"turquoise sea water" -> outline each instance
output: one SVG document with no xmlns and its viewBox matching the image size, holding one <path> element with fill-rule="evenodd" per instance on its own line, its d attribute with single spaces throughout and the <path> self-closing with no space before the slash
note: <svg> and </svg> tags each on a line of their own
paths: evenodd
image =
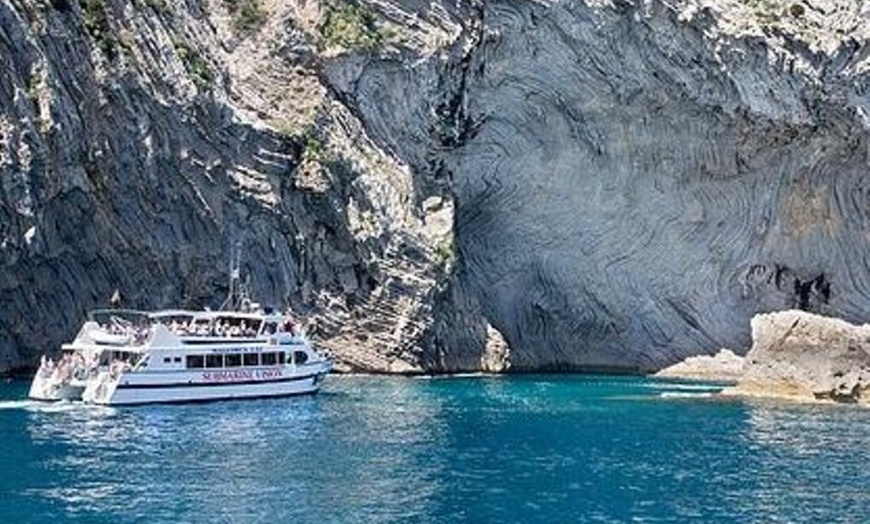
<svg viewBox="0 0 870 524">
<path fill-rule="evenodd" d="M 706 396 L 707 387 L 639 378 L 599 376 L 537 376 L 424 379 L 331 376 L 316 397 L 109 409 L 70 404 L 40 405 L 24 400 L 27 383 L 0 383 L 0 523 L 123 523 L 127 522 L 256 523 L 532 523 L 587 522 L 870 523 L 870 410 L 855 407 L 794 405 L 766 402 L 720 401 Z"/>
</svg>

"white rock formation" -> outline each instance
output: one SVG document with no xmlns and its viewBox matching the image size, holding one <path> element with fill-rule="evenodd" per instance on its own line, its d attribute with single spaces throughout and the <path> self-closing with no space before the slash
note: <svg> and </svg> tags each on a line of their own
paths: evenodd
<svg viewBox="0 0 870 524">
<path fill-rule="evenodd" d="M 724 382 L 735 382 L 741 377 L 744 363 L 744 358 L 736 354 L 731 349 L 723 348 L 716 354 L 711 356 L 703 355 L 691 357 L 657 372 L 654 376 L 669 378 L 680 378 L 698 380 Z"/>
<path fill-rule="evenodd" d="M 801 401 L 819 401 L 870 404 L 870 324 L 857 326 L 841 320 L 792 310 L 754 316 L 752 322 L 753 346 L 745 358 L 744 373 L 735 387 L 727 389 L 724 394 L 786 398 Z"/>
</svg>

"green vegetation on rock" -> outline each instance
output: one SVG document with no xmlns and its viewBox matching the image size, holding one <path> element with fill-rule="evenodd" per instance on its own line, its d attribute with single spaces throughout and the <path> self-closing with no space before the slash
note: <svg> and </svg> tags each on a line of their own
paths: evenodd
<svg viewBox="0 0 870 524">
<path fill-rule="evenodd" d="M 193 76 L 193 80 L 199 88 L 205 89 L 210 87 L 214 77 L 207 61 L 198 53 L 193 49 L 182 42 L 176 41 L 174 45 L 176 52 L 183 63 L 187 71 Z"/>
<path fill-rule="evenodd" d="M 325 146 L 323 140 L 313 129 L 310 129 L 303 134 L 303 145 L 304 149 L 303 156 L 306 160 L 313 161 L 320 161 L 324 160 L 325 150 Z"/>
<path fill-rule="evenodd" d="M 448 272 L 455 259 L 455 252 L 452 235 L 438 243 L 434 248 L 434 257 L 436 266 L 443 272 Z"/>
<path fill-rule="evenodd" d="M 384 36 L 376 24 L 376 20 L 374 15 L 355 2 L 340 2 L 336 4 L 328 4 L 325 8 L 325 14 L 323 22 L 319 28 L 325 42 L 329 46 L 338 46 L 347 49 L 371 49 L 380 46 L 384 40 Z"/>
<path fill-rule="evenodd" d="M 117 41 L 108 20 L 106 13 L 106 4 L 105 0 L 86 0 L 82 1 L 83 22 L 85 29 L 94 41 L 98 47 L 109 60 L 114 60 L 118 53 L 117 48 Z"/>
<path fill-rule="evenodd" d="M 238 35 L 247 35 L 259 29 L 266 22 L 266 13 L 261 7 L 258 0 L 223 0 L 224 5 L 232 17 L 232 22 L 233 28 Z"/>
<path fill-rule="evenodd" d="M 33 72 L 27 76 L 25 86 L 27 97 L 32 103 L 36 104 L 38 101 L 38 86 L 40 82 L 39 74 Z"/>
</svg>

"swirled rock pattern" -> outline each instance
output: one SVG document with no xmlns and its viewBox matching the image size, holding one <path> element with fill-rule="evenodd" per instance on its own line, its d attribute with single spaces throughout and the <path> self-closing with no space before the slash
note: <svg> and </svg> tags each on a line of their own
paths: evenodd
<svg viewBox="0 0 870 524">
<path fill-rule="evenodd" d="M 483 37 L 466 70 L 467 138 L 449 159 L 458 206 L 457 237 L 471 289 L 483 305 L 485 315 L 510 343 L 513 369 L 584 368 L 657 369 L 690 354 L 749 346 L 748 321 L 755 312 L 797 307 L 858 319 L 866 315 L 870 290 L 866 254 L 868 213 L 866 40 L 845 42 L 830 56 L 771 28 L 757 36 L 730 37 L 709 9 L 687 17 L 661 2 L 595 8 L 579 2 L 507 2 L 486 4 Z"/>
<path fill-rule="evenodd" d="M 654 370 L 690 355 L 749 345 L 748 321 L 756 312 L 797 307 L 859 320 L 870 303 L 866 246 L 870 207 L 868 178 L 867 9 L 862 3 L 828 0 L 752 2 L 699 0 L 615 2 L 382 0 L 336 1 L 4 0 L 0 2 L 0 298 L 0 369 L 25 364 L 73 334 L 84 312 L 120 289 L 131 307 L 216 306 L 221 298 L 230 247 L 242 244 L 253 290 L 262 302 L 288 303 L 312 320 L 311 331 L 349 369 L 403 372 L 477 370 L 603 369 Z"/>
</svg>

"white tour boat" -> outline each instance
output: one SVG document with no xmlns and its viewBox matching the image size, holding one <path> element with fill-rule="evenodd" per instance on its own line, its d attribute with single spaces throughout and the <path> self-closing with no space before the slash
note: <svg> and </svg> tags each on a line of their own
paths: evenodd
<svg viewBox="0 0 870 524">
<path fill-rule="evenodd" d="M 38 400 L 82 400 L 88 403 L 108 405 L 203 401 L 225 399 L 284 396 L 316 392 L 324 378 L 332 369 L 332 361 L 314 350 L 310 341 L 294 324 L 291 316 L 260 307 L 246 298 L 243 288 L 237 287 L 238 271 L 233 270 L 230 284 L 230 295 L 225 303 L 232 305 L 232 310 L 208 311 L 169 310 L 154 312 L 143 312 L 117 309 L 93 311 L 73 342 L 62 347 L 62 357 L 56 361 L 43 357 L 30 389 L 29 397 Z"/>
<path fill-rule="evenodd" d="M 89 374 L 81 399 L 87 403 L 110 405 L 203 401 L 226 399 L 284 396 L 316 392 L 326 375 L 331 371 L 333 361 L 315 352 L 307 337 L 295 327 L 289 316 L 249 307 L 238 311 L 163 311 L 143 314 L 148 326 L 144 337 L 131 325 L 128 343 L 101 349 L 98 370 Z"/>
</svg>

